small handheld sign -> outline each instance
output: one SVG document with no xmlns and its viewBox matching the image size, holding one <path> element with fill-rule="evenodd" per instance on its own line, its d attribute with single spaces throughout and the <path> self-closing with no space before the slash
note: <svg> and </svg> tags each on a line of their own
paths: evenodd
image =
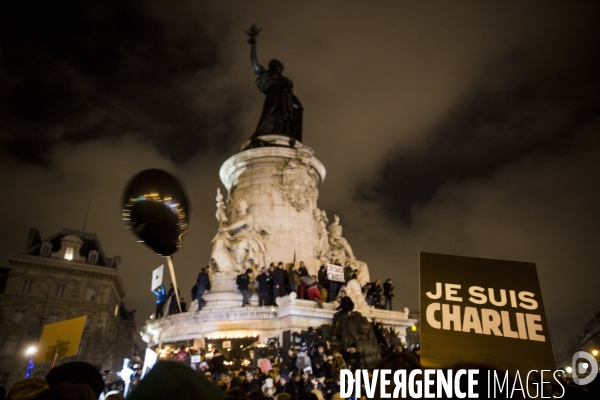
<svg viewBox="0 0 600 400">
<path fill-rule="evenodd" d="M 327 276 L 328 280 L 332 281 L 341 282 L 345 282 L 344 275 L 344 268 L 341 266 L 331 264 L 327 264 Z"/>
<path fill-rule="evenodd" d="M 152 277 L 151 290 L 153 290 L 157 288 L 162 284 L 163 280 L 163 274 L 164 264 L 156 268 L 152 273 Z"/>
</svg>

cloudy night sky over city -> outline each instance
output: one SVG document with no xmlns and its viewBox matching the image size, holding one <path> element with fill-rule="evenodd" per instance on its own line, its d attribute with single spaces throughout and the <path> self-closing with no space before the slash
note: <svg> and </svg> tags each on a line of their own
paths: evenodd
<svg viewBox="0 0 600 400">
<path fill-rule="evenodd" d="M 256 89 L 245 32 L 254 22 L 262 29 L 258 41 L 258 60 L 265 66 L 272 57 L 281 60 L 304 107 L 303 142 L 325 166 L 328 175 L 320 188 L 318 204 L 331 217 L 339 214 L 344 232 L 358 259 L 367 262 L 373 278 L 391 278 L 396 282 L 394 308 L 418 309 L 418 264 L 421 251 L 536 263 L 554 346 L 578 334 L 600 309 L 600 134 L 600 4 L 596 2 L 499 1 L 493 2 L 379 2 L 353 1 L 252 2 L 248 1 L 44 2 L 3 1 L 0 6 L 0 186 L 2 190 L 0 257 L 5 267 L 9 257 L 24 252 L 29 227 L 39 228 L 43 240 L 63 228 L 82 229 L 90 203 L 85 230 L 97 234 L 107 257 L 121 256 L 120 275 L 126 289 L 125 306 L 135 310 L 139 328 L 153 311 L 155 298 L 150 289 L 151 271 L 164 262 L 126 230 L 121 217 L 121 197 L 128 180 L 145 168 L 163 168 L 178 177 L 187 191 L 192 212 L 189 233 L 174 260 L 179 285 L 185 300 L 200 268 L 207 265 L 217 225 L 215 199 L 220 167 L 253 134 L 265 97 Z"/>
</svg>

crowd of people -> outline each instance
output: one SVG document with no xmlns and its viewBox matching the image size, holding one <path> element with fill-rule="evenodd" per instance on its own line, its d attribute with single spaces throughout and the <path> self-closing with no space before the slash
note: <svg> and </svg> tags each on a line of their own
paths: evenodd
<svg viewBox="0 0 600 400">
<path fill-rule="evenodd" d="M 297 267 L 294 263 L 271 263 L 268 268 L 257 270 L 250 268 L 236 277 L 236 284 L 242 296 L 242 307 L 250 305 L 250 299 L 253 294 L 257 294 L 259 306 L 275 306 L 277 297 L 282 297 L 294 292 L 298 298 L 315 301 L 320 308 L 324 302 L 332 302 L 338 299 L 340 289 L 349 281 L 357 277 L 357 270 L 352 268 L 349 261 L 344 263 L 344 282 L 329 279 L 326 265 L 321 265 L 317 275 L 310 275 L 304 262 L 300 261 Z M 156 297 L 156 307 L 154 318 L 161 318 L 166 314 L 171 315 L 187 311 L 187 304 L 178 289 L 177 296 L 172 283 L 167 291 L 163 284 L 153 290 Z M 368 305 L 382 309 L 392 310 L 392 304 L 394 285 L 392 279 L 387 279 L 382 286 L 380 279 L 375 280 L 363 286 L 363 293 Z M 202 309 L 205 303 L 202 295 L 211 289 L 210 268 L 205 266 L 200 272 L 190 291 L 191 301 L 198 301 L 198 310 Z M 339 260 L 335 259 L 330 261 L 331 265 L 342 266 Z M 179 304 L 176 297 L 180 299 Z"/>
<path fill-rule="evenodd" d="M 256 271 L 250 268 L 236 277 L 236 284 L 242 296 L 242 306 L 250 306 L 250 299 L 253 294 L 257 294 L 259 306 L 275 306 L 277 297 L 282 297 L 294 292 L 298 298 L 315 301 L 320 308 L 324 302 L 332 302 L 338 299 L 340 289 L 349 281 L 357 277 L 357 270 L 352 268 L 349 261 L 344 264 L 344 282 L 329 279 L 326 265 L 321 265 L 317 275 L 310 275 L 304 262 L 300 261 L 298 267 L 293 263 L 271 263 L 268 268 L 264 267 Z M 382 286 L 379 278 L 363 286 L 363 291 L 367 304 L 376 308 L 392 310 L 392 304 L 394 285 L 392 280 L 388 278 Z M 162 284 L 153 291 L 156 296 L 156 308 L 154 318 L 163 318 L 165 308 L 168 315 L 176 314 L 180 312 L 176 297 L 180 298 L 181 312 L 186 312 L 188 306 L 178 289 L 177 296 L 171 283 L 168 292 Z M 205 266 L 200 272 L 190 292 L 192 302 L 198 300 L 198 310 L 202 309 L 205 303 L 202 295 L 211 289 L 210 268 Z M 341 266 L 340 260 L 331 260 L 330 265 Z"/>
<path fill-rule="evenodd" d="M 232 371 L 223 368 L 220 361 L 207 363 L 201 366 L 199 372 L 211 381 L 216 383 L 230 398 L 257 399 L 269 398 L 288 399 L 296 398 L 303 393 L 314 393 L 318 399 L 331 399 L 340 391 L 339 382 L 340 371 L 345 368 L 355 370 L 361 367 L 361 356 L 356 350 L 356 345 L 352 344 L 342 353 L 335 349 L 331 349 L 327 343 L 315 343 L 309 348 L 305 341 L 302 346 L 297 350 L 293 348 L 288 349 L 286 358 L 281 358 L 281 362 L 270 364 L 252 369 L 243 369 Z M 312 330 L 308 334 L 315 334 Z"/>
<path fill-rule="evenodd" d="M 251 399 L 290 399 L 305 398 L 310 393 L 320 400 L 327 400 L 339 398 L 340 384 L 339 378 L 341 369 L 353 371 L 363 368 L 361 353 L 357 351 L 357 343 L 352 343 L 344 348 L 341 343 L 341 322 L 346 316 L 351 315 L 354 309 L 354 304 L 343 288 L 339 291 L 339 303 L 333 320 L 332 337 L 327 338 L 323 330 L 310 327 L 304 332 L 296 332 L 291 335 L 292 346 L 286 350 L 286 354 L 278 353 L 274 358 L 259 354 L 254 361 L 255 367 L 241 367 L 240 362 L 230 363 L 218 349 L 196 367 L 190 364 L 191 353 L 183 346 L 171 356 L 173 360 L 197 369 L 198 373 L 219 386 L 226 394 L 228 398 Z M 391 345 L 389 339 L 384 338 L 380 341 L 382 354 L 386 355 L 409 350 Z M 249 273 L 238 276 L 238 285 L 248 286 Z M 413 348 L 411 354 L 418 359 L 420 354 L 419 346 Z"/>
<path fill-rule="evenodd" d="M 361 368 L 361 357 L 352 343 L 343 353 L 328 348 L 326 343 L 317 342 L 312 351 L 305 345 L 297 351 L 290 348 L 287 359 L 267 370 L 261 368 L 229 370 L 216 353 L 210 365 L 205 364 L 197 371 L 191 370 L 181 358 L 173 361 L 159 361 L 126 397 L 131 400 L 153 399 L 158 400 L 188 399 L 205 400 L 340 400 L 340 372 L 344 369 L 352 371 Z M 85 362 L 77 361 L 65 363 L 50 370 L 45 379 L 28 378 L 18 381 L 5 393 L 4 388 L 0 388 L 0 400 L 98 400 L 121 400 L 125 398 L 122 388 L 113 390 L 104 382 L 100 373 L 95 367 Z M 576 386 L 570 378 L 559 376 L 560 385 L 546 382 L 541 385 L 540 397 L 584 400 L 600 398 L 600 383 L 598 379 L 586 386 Z M 399 348 L 385 354 L 378 368 L 394 371 L 405 370 L 407 375 L 414 370 L 423 370 L 420 360 L 420 349 L 416 347 L 411 350 Z M 470 368 L 479 368 L 481 381 L 474 389 L 479 398 L 487 398 L 487 366 L 469 365 Z M 496 394 L 495 398 L 501 399 L 516 398 L 523 399 L 527 397 L 519 391 L 514 393 L 515 397 L 509 397 L 507 390 Z M 366 399 L 365 385 L 363 381 L 360 399 Z M 379 390 L 375 390 L 375 399 L 381 398 Z M 465 365 L 457 365 L 453 369 L 464 369 Z"/>
<path fill-rule="evenodd" d="M 273 263 L 267 268 L 261 268 L 254 277 L 254 270 L 249 268 L 243 273 L 237 276 L 236 281 L 239 291 L 243 294 L 242 306 L 247 306 L 253 293 L 258 294 L 258 306 L 269 306 L 276 305 L 276 299 L 294 292 L 298 298 L 314 301 L 321 307 L 323 302 L 332 302 L 337 300 L 341 288 L 349 281 L 356 278 L 357 270 L 353 269 L 349 262 L 346 262 L 343 269 L 344 273 L 344 282 L 329 279 L 326 265 L 321 265 L 317 275 L 310 275 L 305 263 L 301 261 L 297 268 L 294 263 L 283 264 L 283 262 Z M 379 308 L 391 310 L 394 285 L 392 279 L 387 279 L 382 288 L 380 280 L 376 278 L 374 282 L 366 284 L 363 288 L 363 293 L 369 305 Z M 331 260 L 332 265 L 342 266 L 339 260 Z"/>
</svg>

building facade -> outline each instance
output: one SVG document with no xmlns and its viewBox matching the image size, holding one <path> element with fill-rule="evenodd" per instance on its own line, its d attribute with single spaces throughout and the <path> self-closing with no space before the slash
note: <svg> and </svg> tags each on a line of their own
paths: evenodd
<svg viewBox="0 0 600 400">
<path fill-rule="evenodd" d="M 16 381 L 25 377 L 29 358 L 26 350 L 36 346 L 45 324 L 56 322 L 86 315 L 86 322 L 77 355 L 58 360 L 57 365 L 63 362 L 79 360 L 91 363 L 102 371 L 119 371 L 123 364 L 123 358 L 132 358 L 137 332 L 134 320 L 134 312 L 127 311 L 123 303 L 125 292 L 117 271 L 120 259 L 106 257 L 95 234 L 69 229 L 65 229 L 42 241 L 37 230 L 31 229 L 24 254 L 10 258 L 7 267 L 0 270 L 0 374 L 0 385 L 8 388 Z M 50 362 L 35 365 L 31 376 L 44 378 L 50 368 Z"/>
</svg>

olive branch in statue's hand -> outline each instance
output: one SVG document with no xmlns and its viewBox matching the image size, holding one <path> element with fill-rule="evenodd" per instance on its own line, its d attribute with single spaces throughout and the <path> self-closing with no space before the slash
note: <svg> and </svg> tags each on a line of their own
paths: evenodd
<svg viewBox="0 0 600 400">
<path fill-rule="evenodd" d="M 248 43 L 252 44 L 256 43 L 256 38 L 262 29 L 257 28 L 256 24 L 253 24 L 250 28 L 249 30 L 245 31 L 245 32 L 249 37 Z"/>
</svg>

